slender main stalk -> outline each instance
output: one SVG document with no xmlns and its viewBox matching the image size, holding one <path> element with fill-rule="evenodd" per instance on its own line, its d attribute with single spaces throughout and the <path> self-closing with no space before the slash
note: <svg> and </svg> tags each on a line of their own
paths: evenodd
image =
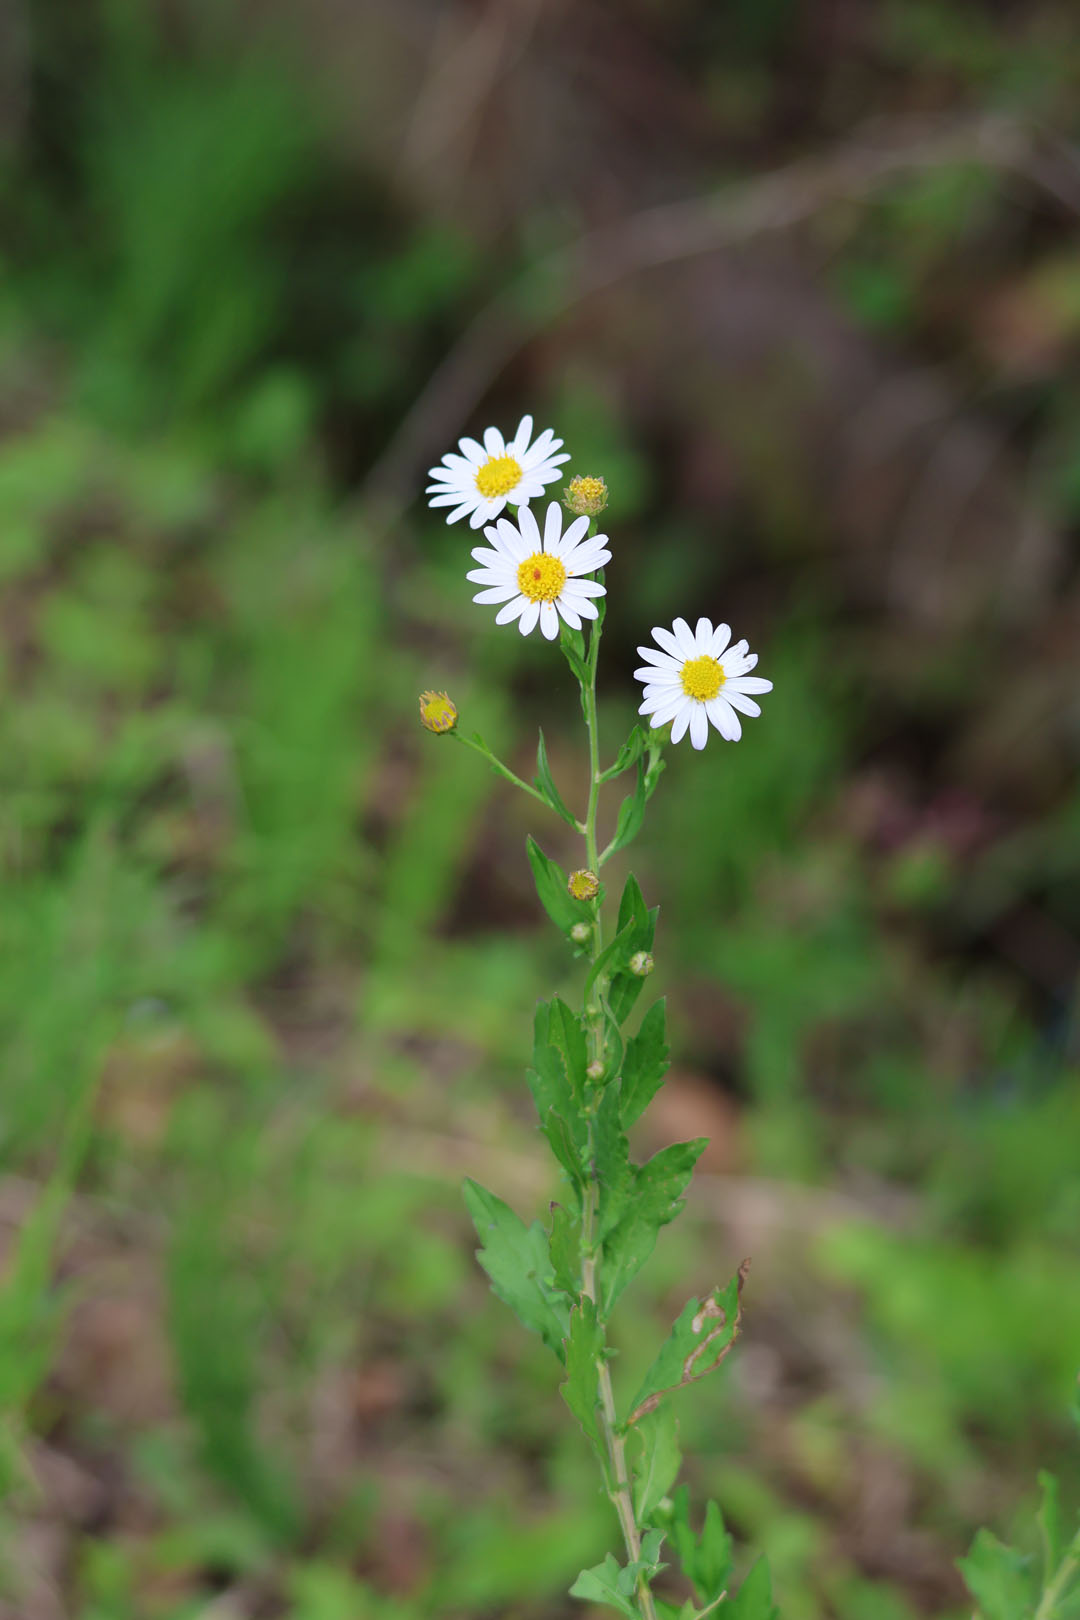
<svg viewBox="0 0 1080 1620">
<path fill-rule="evenodd" d="M 633 1562 L 641 1557 L 641 1540 L 636 1520 L 627 1465 L 624 1439 L 618 1431 L 617 1414 L 606 1350 L 606 1324 L 600 1319 L 602 1342 L 597 1364 L 602 1430 L 608 1455 L 607 1491 L 618 1516 L 629 1560 Z M 587 869 L 598 872 L 596 823 L 601 781 L 596 694 L 596 673 L 600 635 L 599 623 L 593 622 L 587 663 L 588 681 L 582 691 L 589 748 L 589 791 L 584 830 Z M 583 1203 L 581 1252 L 582 1262 L 581 1293 L 600 1308 L 596 1281 L 597 1253 L 595 1230 L 600 1188 L 596 1177 L 592 1116 L 590 1112 L 587 1163 L 588 1178 Z M 588 1006 L 584 1007 L 590 1064 L 603 1056 L 603 1018 L 598 1012 L 591 1015 Z M 655 1604 L 645 1575 L 638 1578 L 638 1600 L 643 1620 L 657 1620 Z M 600 908 L 597 902 L 590 956 L 594 963 L 604 946 Z M 592 993 L 601 998 L 606 987 L 601 978 Z"/>
<path fill-rule="evenodd" d="M 1069 1545 L 1053 1578 L 1045 1589 L 1033 1620 L 1051 1620 L 1057 1611 L 1058 1604 L 1065 1594 L 1080 1564 L 1080 1531 Z"/>
</svg>

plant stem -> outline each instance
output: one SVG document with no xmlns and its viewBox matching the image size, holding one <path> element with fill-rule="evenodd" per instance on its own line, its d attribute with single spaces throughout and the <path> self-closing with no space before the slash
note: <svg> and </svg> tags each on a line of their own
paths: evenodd
<svg viewBox="0 0 1080 1620">
<path fill-rule="evenodd" d="M 625 1442 L 618 1430 L 616 1409 L 606 1348 L 606 1324 L 600 1319 L 604 1341 L 597 1362 L 601 1421 L 609 1462 L 606 1486 L 620 1523 L 629 1561 L 635 1562 L 641 1557 L 641 1540 L 635 1516 L 626 1459 Z M 595 621 L 591 631 L 587 665 L 588 683 L 581 688 L 589 745 L 589 792 L 584 830 L 587 869 L 598 872 L 596 823 L 601 780 L 596 694 L 596 673 L 601 626 Z M 597 1248 L 595 1230 L 600 1190 L 595 1171 L 592 1117 L 590 1112 L 587 1163 L 588 1180 L 583 1203 L 581 1251 L 582 1264 L 581 1293 L 600 1308 L 597 1285 Z M 602 1016 L 591 1016 L 585 1007 L 589 1063 L 601 1059 L 603 1046 Z M 657 1620 L 655 1604 L 645 1575 L 638 1580 L 638 1601 L 643 1620 Z M 597 902 L 590 955 L 594 963 L 604 945 L 600 907 Z M 601 998 L 605 987 L 601 978 L 592 992 Z"/>
<path fill-rule="evenodd" d="M 1065 1553 L 1053 1578 L 1045 1589 L 1035 1614 L 1034 1620 L 1052 1620 L 1059 1601 L 1064 1595 L 1071 1580 L 1080 1565 L 1080 1531 L 1078 1531 Z"/>
<path fill-rule="evenodd" d="M 471 749 L 485 759 L 496 773 L 535 799 L 547 809 L 551 809 L 549 803 L 539 791 L 519 777 L 497 758 L 487 746 L 455 730 L 449 733 L 460 743 Z M 574 822 L 578 832 L 585 833 L 585 825 L 580 822 Z"/>
</svg>

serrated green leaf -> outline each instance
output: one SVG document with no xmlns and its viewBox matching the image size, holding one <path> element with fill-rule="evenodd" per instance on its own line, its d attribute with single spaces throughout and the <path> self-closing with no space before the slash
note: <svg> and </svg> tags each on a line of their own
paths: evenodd
<svg viewBox="0 0 1080 1620">
<path fill-rule="evenodd" d="M 704 1524 L 700 1536 L 694 1532 L 689 1521 L 689 1492 L 685 1485 L 672 1492 L 672 1511 L 669 1518 L 668 1533 L 683 1572 L 694 1588 L 699 1601 L 710 1609 L 723 1598 L 730 1584 L 733 1567 L 732 1544 L 718 1506 L 713 1500 L 707 1504 Z"/>
<path fill-rule="evenodd" d="M 552 1220 L 549 1242 L 549 1249 L 555 1285 L 572 1297 L 578 1294 L 580 1285 L 577 1273 L 579 1220 L 560 1204 L 552 1203 L 550 1207 Z"/>
<path fill-rule="evenodd" d="M 566 891 L 567 876 L 559 864 L 547 856 L 530 835 L 527 839 L 527 852 L 538 896 L 542 905 L 556 926 L 566 933 L 578 922 L 592 922 L 592 913 L 588 903 L 576 900 Z"/>
<path fill-rule="evenodd" d="M 986 1528 L 977 1532 L 968 1556 L 957 1561 L 957 1565 L 985 1620 L 1016 1620 L 1026 1614 L 1034 1595 L 1034 1586 L 1029 1559 L 1002 1543 Z"/>
<path fill-rule="evenodd" d="M 646 1524 L 661 1501 L 671 1491 L 681 1464 L 677 1422 L 671 1407 L 662 1407 L 642 1420 L 635 1432 L 641 1447 L 634 1465 L 634 1497 L 635 1515 L 639 1525 Z"/>
<path fill-rule="evenodd" d="M 622 1064 L 621 1111 L 624 1128 L 629 1128 L 643 1113 L 661 1085 L 669 1067 L 669 1049 L 666 1036 L 666 1001 L 662 998 L 650 1008 L 643 1019 L 637 1034 L 628 1040 Z"/>
<path fill-rule="evenodd" d="M 635 1189 L 634 1173 L 630 1164 L 627 1138 L 622 1130 L 619 1115 L 619 1101 L 615 1088 L 611 1087 L 603 1093 L 596 1113 L 593 1134 L 593 1160 L 599 1191 L 599 1203 L 596 1231 L 597 1241 L 602 1241 L 621 1222 Z"/>
<path fill-rule="evenodd" d="M 578 825 L 576 818 L 566 806 L 559 793 L 550 769 L 544 736 L 541 728 L 539 735 L 537 754 L 537 772 L 535 784 L 549 805 L 567 824 L 576 829 Z"/>
<path fill-rule="evenodd" d="M 474 1181 L 466 1180 L 462 1191 L 482 1245 L 477 1257 L 491 1280 L 493 1291 L 515 1312 L 524 1327 L 539 1334 L 561 1360 L 569 1327 L 570 1299 L 547 1280 L 554 1275 L 546 1234 L 538 1221 L 528 1228 L 508 1205 Z"/>
<path fill-rule="evenodd" d="M 559 997 L 555 996 L 550 1004 L 547 1027 L 547 1040 L 561 1055 L 565 1063 L 567 1076 L 574 1096 L 580 1101 L 584 1098 L 586 1087 L 586 1070 L 588 1059 L 586 1035 L 582 1019 L 569 1008 Z"/>
<path fill-rule="evenodd" d="M 778 1611 L 772 1600 L 770 1571 L 766 1559 L 762 1556 L 755 1563 L 743 1581 L 733 1600 L 724 1605 L 724 1611 L 732 1616 L 732 1620 L 775 1620 Z"/>
<path fill-rule="evenodd" d="M 603 1330 L 597 1320 L 594 1302 L 585 1296 L 570 1312 L 570 1327 L 565 1349 L 566 1379 L 559 1388 L 564 1400 L 599 1456 L 604 1457 L 604 1442 L 597 1414 L 600 1399 L 599 1376 L 599 1360 L 604 1348 Z"/>
<path fill-rule="evenodd" d="M 636 784 L 633 793 L 624 798 L 618 813 L 615 834 L 606 852 L 607 857 L 612 855 L 628 845 L 637 835 L 643 823 L 646 805 L 645 769 L 643 763 L 638 760 Z"/>
<path fill-rule="evenodd" d="M 716 1288 L 703 1302 L 695 1297 L 688 1301 L 644 1379 L 632 1404 L 628 1423 L 633 1424 L 657 1407 L 664 1394 L 683 1387 L 708 1375 L 727 1356 L 738 1333 L 741 1315 L 741 1292 L 745 1274 L 745 1263 L 724 1289 Z"/>
<path fill-rule="evenodd" d="M 639 1611 L 636 1604 L 621 1591 L 619 1583 L 621 1568 L 610 1552 L 602 1564 L 581 1572 L 570 1589 L 570 1595 L 614 1608 L 630 1620 L 639 1620 Z"/>
<path fill-rule="evenodd" d="M 630 1205 L 626 1214 L 604 1243 L 604 1315 L 609 1314 L 615 1302 L 652 1253 L 659 1229 L 675 1218 L 681 1209 L 694 1165 L 707 1144 L 706 1138 L 674 1144 L 653 1156 L 645 1165 L 637 1167 Z"/>
</svg>

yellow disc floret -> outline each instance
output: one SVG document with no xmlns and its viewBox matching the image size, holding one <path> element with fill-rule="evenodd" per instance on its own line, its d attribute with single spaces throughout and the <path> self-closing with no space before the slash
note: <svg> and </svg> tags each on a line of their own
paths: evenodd
<svg viewBox="0 0 1080 1620">
<path fill-rule="evenodd" d="M 458 716 L 457 708 L 446 692 L 426 691 L 420 695 L 419 703 L 421 724 L 430 731 L 437 734 L 449 732 L 455 728 Z"/>
<path fill-rule="evenodd" d="M 689 697 L 698 701 L 704 702 L 715 698 L 725 681 L 725 674 L 719 662 L 710 656 L 704 655 L 689 660 L 683 665 L 680 675 L 683 691 Z"/>
<path fill-rule="evenodd" d="M 567 576 L 565 567 L 559 558 L 545 552 L 536 552 L 520 564 L 517 570 L 517 581 L 520 592 L 532 602 L 551 602 L 557 598 L 565 585 Z"/>
<path fill-rule="evenodd" d="M 509 454 L 490 458 L 476 471 L 475 481 L 478 492 L 488 500 L 507 495 L 518 483 L 522 476 L 522 469 L 518 461 Z"/>
</svg>

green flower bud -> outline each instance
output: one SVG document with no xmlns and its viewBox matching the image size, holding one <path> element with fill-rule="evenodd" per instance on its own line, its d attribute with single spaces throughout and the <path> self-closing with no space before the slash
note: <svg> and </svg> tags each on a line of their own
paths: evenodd
<svg viewBox="0 0 1080 1620">
<path fill-rule="evenodd" d="M 602 1079 L 605 1073 L 605 1066 L 600 1060 L 595 1060 L 587 1066 L 586 1072 L 587 1078 L 593 1081 L 598 1081 Z"/>
<path fill-rule="evenodd" d="M 456 727 L 458 716 L 457 708 L 446 692 L 426 691 L 419 697 L 419 707 L 421 724 L 430 731 L 437 734 L 450 732 Z"/>
<path fill-rule="evenodd" d="M 578 944 L 584 944 L 588 942 L 591 936 L 592 930 L 588 924 L 583 922 L 578 922 L 571 927 L 570 936 L 573 941 Z"/>
<path fill-rule="evenodd" d="M 600 886 L 598 876 L 589 870 L 579 870 L 570 874 L 567 884 L 568 893 L 575 899 L 581 901 L 590 901 L 598 895 Z"/>
<path fill-rule="evenodd" d="M 654 959 L 652 954 L 646 951 L 638 951 L 631 956 L 628 965 L 630 973 L 636 976 L 644 978 L 654 970 Z"/>
<path fill-rule="evenodd" d="M 575 476 L 569 482 L 563 496 L 564 505 L 575 515 L 595 517 L 604 510 L 608 502 L 608 491 L 604 478 L 595 476 Z"/>
</svg>

